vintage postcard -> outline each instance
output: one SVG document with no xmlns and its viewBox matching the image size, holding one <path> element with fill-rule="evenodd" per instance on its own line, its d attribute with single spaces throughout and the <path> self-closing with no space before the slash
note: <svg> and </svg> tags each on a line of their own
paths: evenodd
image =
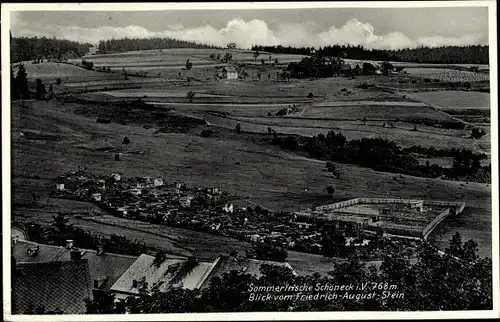
<svg viewBox="0 0 500 322">
<path fill-rule="evenodd" d="M 498 242 L 498 123 L 496 3 L 492 1 L 420 2 L 216 3 L 1 4 L 2 68 L 2 109 L 3 303 L 5 321 L 238 320 L 461 318 L 499 317 Z"/>
</svg>

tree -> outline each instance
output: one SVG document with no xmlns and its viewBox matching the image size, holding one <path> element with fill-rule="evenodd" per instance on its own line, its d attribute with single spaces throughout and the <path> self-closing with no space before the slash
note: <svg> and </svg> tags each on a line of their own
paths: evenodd
<svg viewBox="0 0 500 322">
<path fill-rule="evenodd" d="M 127 150 L 128 150 L 128 146 L 131 142 L 129 138 L 128 137 L 124 137 L 123 141 L 122 139 L 122 144 L 126 145 Z"/>
<path fill-rule="evenodd" d="M 278 58 L 276 58 L 274 62 L 274 64 L 279 64 Z"/>
<path fill-rule="evenodd" d="M 259 51 L 255 51 L 253 54 L 254 60 L 256 64 L 256 59 L 258 58 L 260 54 Z"/>
<path fill-rule="evenodd" d="M 242 132 L 241 125 L 239 122 L 238 124 L 237 124 L 235 129 L 237 133 L 241 133 Z"/>
<path fill-rule="evenodd" d="M 265 65 L 265 61 L 262 57 L 261 62 L 262 63 L 260 64 Z"/>
<path fill-rule="evenodd" d="M 36 98 L 40 100 L 42 100 L 46 99 L 46 94 L 47 92 L 45 86 L 42 81 L 41 79 L 36 79 Z"/>
<path fill-rule="evenodd" d="M 73 225 L 69 223 L 69 220 L 64 213 L 60 213 L 53 217 L 53 221 L 52 226 L 55 229 L 57 234 L 63 234 L 67 233 L 73 229 Z"/>
<path fill-rule="evenodd" d="M 19 91 L 21 99 L 26 99 L 30 97 L 29 89 L 28 88 L 28 84 L 27 73 L 23 64 L 19 64 L 18 69 L 17 75 L 15 81 L 18 92 Z"/>
<path fill-rule="evenodd" d="M 330 195 L 333 195 L 335 190 L 333 186 L 328 186 L 325 188 L 326 192 Z"/>
<path fill-rule="evenodd" d="M 334 232 L 326 231 L 323 232 L 322 245 L 322 255 L 325 257 L 336 257 L 343 256 L 345 251 L 345 246 L 346 240 L 344 235 L 339 232 L 340 231 L 335 230 Z"/>
<path fill-rule="evenodd" d="M 190 103 L 192 103 L 194 98 L 195 98 L 195 92 L 191 91 L 190 90 L 187 94 L 187 98 L 188 98 Z"/>
<path fill-rule="evenodd" d="M 328 172 L 334 172 L 336 170 L 336 166 L 333 162 L 327 161 L 325 165 L 326 167 Z"/>
<path fill-rule="evenodd" d="M 187 70 L 191 70 L 191 69 L 193 65 L 190 61 L 188 58 L 185 65 Z"/>
<path fill-rule="evenodd" d="M 227 46 L 228 49 L 232 49 L 236 48 L 236 43 L 232 42 L 230 43 L 228 43 Z"/>
</svg>

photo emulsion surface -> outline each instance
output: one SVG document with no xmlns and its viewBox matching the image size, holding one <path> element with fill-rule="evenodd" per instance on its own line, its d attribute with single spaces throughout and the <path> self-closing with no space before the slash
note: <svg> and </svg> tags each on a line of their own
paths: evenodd
<svg viewBox="0 0 500 322">
<path fill-rule="evenodd" d="M 492 6 L 400 7 L 355 7 L 298 8 L 218 9 L 147 9 L 120 11 L 120 3 L 91 11 L 5 8 L 2 18 L 3 83 L 4 102 L 2 120 L 10 129 L 10 149 L 1 154 L 10 162 L 9 208 L 4 251 L 10 251 L 3 265 L 10 267 L 9 309 L 13 319 L 19 315 L 151 314 L 158 313 L 433 311 L 494 311 L 494 266 L 498 242 L 496 204 L 491 201 L 495 190 L 497 113 L 490 96 L 496 96 L 496 64 L 491 68 L 489 16 Z"/>
</svg>

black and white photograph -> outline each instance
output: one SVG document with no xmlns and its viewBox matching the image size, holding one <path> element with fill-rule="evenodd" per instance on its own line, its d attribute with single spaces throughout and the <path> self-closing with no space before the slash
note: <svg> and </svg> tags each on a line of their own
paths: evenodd
<svg viewBox="0 0 500 322">
<path fill-rule="evenodd" d="M 3 312 L 6 321 L 166 320 L 353 319 L 499 317 L 498 107 L 496 1 L 393 2 L 171 3 L 2 4 L 2 130 Z"/>
</svg>

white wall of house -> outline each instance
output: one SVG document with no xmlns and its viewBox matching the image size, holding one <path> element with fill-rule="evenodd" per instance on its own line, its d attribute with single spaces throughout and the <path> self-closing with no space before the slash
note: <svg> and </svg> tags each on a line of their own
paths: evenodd
<svg viewBox="0 0 500 322">
<path fill-rule="evenodd" d="M 227 72 L 227 79 L 238 79 L 238 73 L 236 72 Z"/>
</svg>

